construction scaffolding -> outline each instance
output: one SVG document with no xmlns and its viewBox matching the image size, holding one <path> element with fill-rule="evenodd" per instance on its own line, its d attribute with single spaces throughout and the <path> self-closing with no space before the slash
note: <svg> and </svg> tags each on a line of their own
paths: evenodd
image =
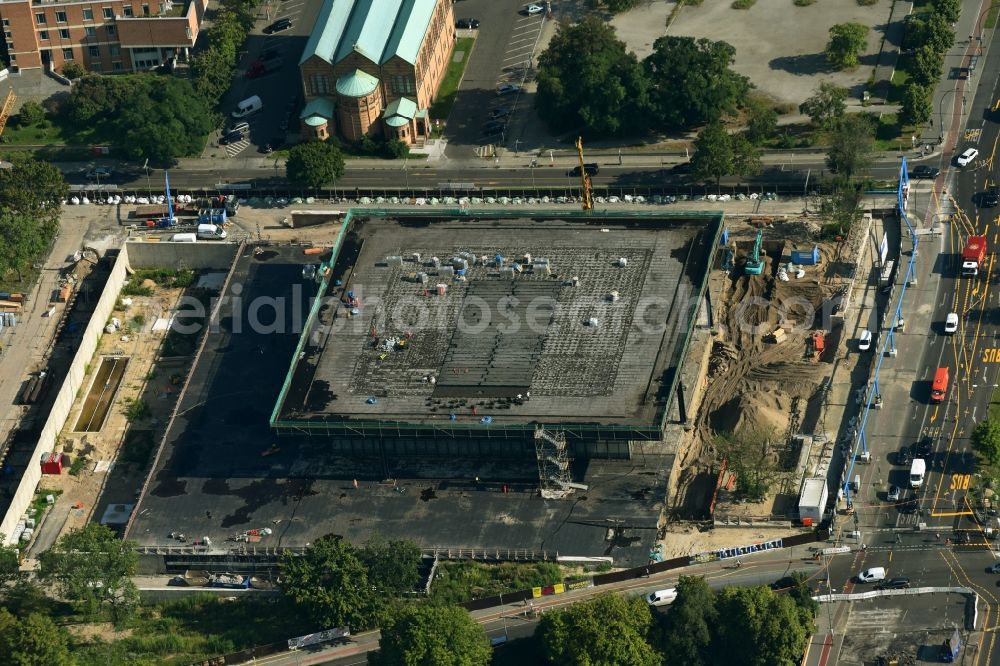
<svg viewBox="0 0 1000 666">
<path fill-rule="evenodd" d="M 561 499 L 577 488 L 586 488 L 581 484 L 572 484 L 570 469 L 570 460 L 564 432 L 560 431 L 550 434 L 543 427 L 534 431 L 535 448 L 539 471 L 540 491 L 543 499 Z"/>
</svg>

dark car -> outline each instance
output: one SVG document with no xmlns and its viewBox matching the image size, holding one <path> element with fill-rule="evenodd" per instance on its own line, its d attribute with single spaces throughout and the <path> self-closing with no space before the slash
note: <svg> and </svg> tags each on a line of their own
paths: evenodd
<svg viewBox="0 0 1000 666">
<path fill-rule="evenodd" d="M 913 457 L 918 458 L 928 459 L 932 457 L 934 452 L 934 448 L 933 443 L 930 437 L 925 437 L 912 445 L 912 451 Z"/>
<path fill-rule="evenodd" d="M 692 169 L 690 162 L 683 162 L 673 166 L 670 170 L 671 173 L 677 175 L 687 175 L 691 173 Z"/>
<path fill-rule="evenodd" d="M 505 107 L 499 107 L 490 111 L 490 119 L 504 119 L 512 114 L 512 109 Z"/>
<path fill-rule="evenodd" d="M 484 135 L 494 135 L 501 134 L 505 131 L 505 127 L 504 123 L 496 122 L 491 122 L 484 125 L 483 130 Z"/>
<path fill-rule="evenodd" d="M 260 56 L 259 60 L 266 62 L 272 60 L 280 58 L 281 56 L 280 52 L 275 49 L 267 49 Z"/>
<path fill-rule="evenodd" d="M 240 141 L 244 138 L 243 131 L 230 131 L 221 138 L 219 142 L 220 145 L 226 145 Z"/>
<path fill-rule="evenodd" d="M 920 165 L 915 167 L 911 173 L 911 178 L 926 179 L 931 179 L 936 178 L 940 173 L 940 169 L 926 165 Z"/>
<path fill-rule="evenodd" d="M 290 18 L 283 18 L 277 20 L 268 26 L 263 30 L 264 34 L 272 34 L 292 28 L 292 22 Z"/>
<path fill-rule="evenodd" d="M 797 586 L 797 580 L 792 576 L 784 576 L 769 585 L 770 589 L 776 591 L 792 588 Z"/>
<path fill-rule="evenodd" d="M 470 18 L 466 18 L 462 19 L 458 19 L 456 22 L 456 28 L 463 29 L 478 29 L 480 26 L 480 22 L 478 19 Z"/>
<path fill-rule="evenodd" d="M 905 589 L 910 587 L 910 580 L 905 577 L 893 577 L 885 580 L 875 586 L 875 590 L 900 589 Z"/>
<path fill-rule="evenodd" d="M 981 196 L 981 203 L 982 207 L 995 207 L 1000 205 L 1000 188 L 994 186 L 987 189 Z"/>
<path fill-rule="evenodd" d="M 917 497 L 910 497 L 910 498 L 898 504 L 897 505 L 897 509 L 900 513 L 907 514 L 912 514 L 917 512 L 919 508 L 919 501 Z"/>
<path fill-rule="evenodd" d="M 910 447 L 903 446 L 895 455 L 895 464 L 902 466 L 907 466 L 911 464 L 913 455 Z"/>
<path fill-rule="evenodd" d="M 587 174 L 591 176 L 597 175 L 599 171 L 599 166 L 595 163 L 585 163 L 583 166 Z M 581 174 L 581 166 L 576 166 L 567 173 L 568 176 L 574 176 L 579 177 Z"/>
</svg>

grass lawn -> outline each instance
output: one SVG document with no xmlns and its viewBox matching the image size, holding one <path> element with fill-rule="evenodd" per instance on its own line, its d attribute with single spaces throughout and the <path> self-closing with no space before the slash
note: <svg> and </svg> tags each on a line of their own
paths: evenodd
<svg viewBox="0 0 1000 666">
<path fill-rule="evenodd" d="M 481 598 L 562 582 L 564 575 L 562 568 L 557 564 L 548 562 L 487 564 L 476 562 L 440 562 L 431 588 L 430 599 L 448 603 L 459 603 L 476 598 Z"/>
<path fill-rule="evenodd" d="M 922 130 L 916 126 L 901 126 L 896 114 L 883 114 L 877 124 L 875 146 L 876 150 L 885 151 L 909 150 L 912 145 L 911 137 L 915 135 L 919 136 Z"/>
<path fill-rule="evenodd" d="M 91 128 L 81 131 L 61 125 L 56 121 L 48 119 L 38 125 L 25 127 L 19 125 L 15 122 L 9 123 L 4 130 L 1 143 L 13 145 L 39 145 L 50 146 L 87 145 L 104 142 Z"/>
<path fill-rule="evenodd" d="M 998 388 L 993 391 L 991 398 L 988 415 L 989 420 L 1000 420 L 1000 388 Z"/>
<path fill-rule="evenodd" d="M 989 29 L 993 29 L 997 26 L 998 14 L 1000 14 L 1000 0 L 993 0 L 984 23 L 984 28 Z"/>
<path fill-rule="evenodd" d="M 886 101 L 889 104 L 900 104 L 902 100 L 902 95 L 903 89 L 907 81 L 910 77 L 908 71 L 911 58 L 910 54 L 901 54 L 891 80 L 891 84 Z"/>
<path fill-rule="evenodd" d="M 430 110 L 431 118 L 437 120 L 447 120 L 452 107 L 475 41 L 475 38 L 459 38 L 454 48 L 453 54 L 445 75 L 438 89 L 436 99 Z M 465 54 L 457 63 L 455 56 L 461 52 Z"/>
</svg>

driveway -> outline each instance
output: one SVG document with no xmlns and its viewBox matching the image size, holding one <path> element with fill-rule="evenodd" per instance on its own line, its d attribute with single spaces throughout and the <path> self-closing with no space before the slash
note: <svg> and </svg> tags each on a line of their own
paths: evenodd
<svg viewBox="0 0 1000 666">
<path fill-rule="evenodd" d="M 550 20 L 541 15 L 527 16 L 519 12 L 523 5 L 498 4 L 483 0 L 467 0 L 455 6 L 456 18 L 475 18 L 480 20 L 481 27 L 446 127 L 445 134 L 448 140 L 447 155 L 453 158 L 467 158 L 475 155 L 478 148 L 491 145 L 514 147 L 515 134 L 526 119 L 534 117 L 528 95 L 523 89 L 502 95 L 497 94 L 497 85 L 510 84 L 522 87 L 532 79 L 532 66 L 536 64 L 536 50 L 542 30 Z M 483 130 L 493 109 L 504 108 L 511 113 L 500 120 L 504 125 L 502 134 L 486 135 Z"/>
<path fill-rule="evenodd" d="M 302 92 L 298 64 L 324 0 L 289 0 L 285 2 L 272 2 L 270 16 L 259 21 L 247 39 L 244 50 L 238 63 L 236 77 L 222 104 L 222 109 L 226 116 L 227 127 L 236 121 L 229 115 L 239 101 L 254 95 L 260 96 L 264 105 L 261 111 L 245 119 L 251 126 L 244 140 L 228 146 L 218 146 L 219 133 L 213 136 L 204 155 L 208 157 L 241 157 L 256 156 L 258 147 L 268 142 L 277 149 L 287 138 L 298 136 L 298 114 L 301 110 Z M 274 50 L 284 62 L 277 70 L 252 79 L 245 78 L 245 72 L 263 52 Z M 263 29 L 279 18 L 289 18 L 292 22 L 292 28 L 270 35 L 263 34 Z M 289 118 L 287 129 L 281 129 L 281 123 Z"/>
</svg>

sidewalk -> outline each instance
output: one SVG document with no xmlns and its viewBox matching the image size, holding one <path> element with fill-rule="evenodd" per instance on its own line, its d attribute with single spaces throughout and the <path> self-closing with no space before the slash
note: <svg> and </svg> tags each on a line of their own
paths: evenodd
<svg viewBox="0 0 1000 666">
<path fill-rule="evenodd" d="M 945 55 L 945 71 L 932 96 L 932 119 L 930 125 L 924 128 L 921 137 L 922 144 L 941 145 L 946 159 L 950 159 L 956 148 L 960 137 L 961 130 L 973 106 L 973 97 L 982 76 L 991 46 L 993 31 L 982 27 L 990 7 L 990 0 L 964 0 L 959 20 L 955 24 L 956 43 Z M 978 56 L 977 68 L 967 80 L 949 78 L 955 68 L 968 67 L 973 56 Z"/>
</svg>

